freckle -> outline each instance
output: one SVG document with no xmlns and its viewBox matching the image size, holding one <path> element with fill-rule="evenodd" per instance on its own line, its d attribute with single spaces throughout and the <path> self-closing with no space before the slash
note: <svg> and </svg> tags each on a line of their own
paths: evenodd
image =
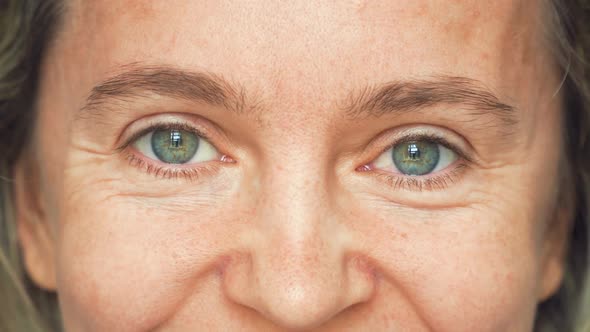
<svg viewBox="0 0 590 332">
<path fill-rule="evenodd" d="M 408 235 L 407 237 L 407 233 L 401 233 L 401 237 L 405 239 L 407 239 Z"/>
<path fill-rule="evenodd" d="M 363 1 L 359 3 L 357 11 L 358 14 L 363 14 L 363 13 L 365 10 L 368 4 L 368 1 Z"/>
<path fill-rule="evenodd" d="M 420 7 L 419 5 L 417 12 L 417 16 L 425 16 L 428 12 L 428 6 L 426 5 L 421 5 Z"/>
<path fill-rule="evenodd" d="M 508 273 L 505 277 L 506 281 L 507 281 L 511 283 L 512 283 L 514 278 L 513 277 L 512 273 Z"/>
</svg>

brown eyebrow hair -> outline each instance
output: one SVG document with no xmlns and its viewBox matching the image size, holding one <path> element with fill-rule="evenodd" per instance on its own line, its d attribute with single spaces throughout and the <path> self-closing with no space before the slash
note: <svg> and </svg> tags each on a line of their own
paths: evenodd
<svg viewBox="0 0 590 332">
<path fill-rule="evenodd" d="M 341 108 L 352 120 L 370 116 L 378 117 L 384 115 L 415 111 L 441 104 L 461 106 L 472 112 L 473 117 L 490 117 L 496 120 L 507 129 L 513 128 L 517 122 L 515 108 L 501 101 L 479 81 L 465 77 L 449 76 L 435 76 L 428 79 L 389 82 L 377 87 L 367 87 L 355 92 L 351 92 Z M 107 104 L 117 101 L 125 101 L 129 99 L 147 97 L 152 94 L 221 106 L 233 112 L 240 113 L 247 107 L 254 108 L 254 105 L 247 105 L 246 99 L 247 93 L 239 86 L 233 85 L 221 77 L 207 72 L 191 72 L 168 66 L 148 66 L 131 64 L 122 67 L 122 73 L 107 79 L 94 87 L 90 93 L 83 111 L 98 109 Z"/>
<path fill-rule="evenodd" d="M 358 92 L 350 94 L 343 108 L 350 117 L 355 118 L 367 116 L 380 116 L 390 113 L 410 112 L 439 104 L 454 105 L 461 105 L 471 111 L 476 115 L 491 115 L 501 120 L 504 125 L 512 126 L 517 123 L 515 108 L 508 104 L 501 102 L 498 97 L 477 80 L 464 77 L 452 76 L 436 76 L 429 79 L 390 82 L 377 87 L 366 87 Z"/>
<path fill-rule="evenodd" d="M 166 66 L 139 66 L 135 63 L 121 67 L 121 73 L 109 78 L 93 87 L 81 112 L 97 109 L 114 101 L 124 101 L 135 98 L 147 97 L 151 94 L 192 101 L 199 101 L 214 105 L 221 106 L 238 113 L 242 112 L 246 104 L 245 95 L 242 89 L 230 83 L 221 77 L 205 72 L 192 72 Z"/>
</svg>

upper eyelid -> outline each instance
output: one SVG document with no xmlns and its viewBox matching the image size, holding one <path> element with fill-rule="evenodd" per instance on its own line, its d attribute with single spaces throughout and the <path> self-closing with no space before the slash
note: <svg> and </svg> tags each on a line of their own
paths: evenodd
<svg viewBox="0 0 590 332">
<path fill-rule="evenodd" d="M 471 163 L 478 164 L 479 159 L 472 146 L 464 137 L 450 129 L 424 124 L 422 125 L 417 124 L 413 125 L 407 125 L 401 128 L 391 128 L 383 131 L 367 144 L 365 150 L 362 154 L 361 160 L 365 160 L 360 165 L 370 165 L 380 156 L 396 145 L 413 140 L 429 140 L 440 144 L 450 149 L 457 154 L 461 158 Z M 458 141 L 464 144 L 452 142 Z"/>
<path fill-rule="evenodd" d="M 195 116 L 191 114 L 175 114 L 165 113 L 152 115 L 135 120 L 125 127 L 117 139 L 115 150 L 120 151 L 125 149 L 138 139 L 152 131 L 160 129 L 178 129 L 187 131 L 193 133 L 206 140 L 220 151 L 219 145 L 215 142 L 224 141 L 225 136 L 215 123 L 212 123 L 207 119 L 199 117 L 195 120 Z M 134 127 L 141 127 L 136 129 L 134 133 L 125 135 L 127 131 L 133 130 Z M 163 116 L 167 117 L 164 119 L 160 118 Z M 144 125 L 140 123 L 145 122 Z"/>
<path fill-rule="evenodd" d="M 469 162 L 477 164 L 479 158 L 473 152 L 472 146 L 464 137 L 452 130 L 426 124 L 406 125 L 405 128 L 390 128 L 381 132 L 367 144 L 361 153 L 361 158 L 365 160 L 362 165 L 370 164 L 382 154 L 396 145 L 415 140 L 428 140 L 442 145 L 458 154 L 459 157 Z M 213 128 L 208 128 L 209 119 L 203 118 L 205 124 L 200 126 L 198 121 L 188 120 L 186 118 L 192 118 L 193 114 L 177 114 L 166 113 L 148 116 L 147 125 L 142 126 L 143 128 L 134 133 L 120 143 L 116 149 L 118 151 L 124 150 L 136 140 L 152 131 L 160 129 L 179 129 L 191 132 L 206 140 L 223 155 L 231 155 L 219 147 L 218 141 L 225 142 L 226 138 L 225 134 L 215 123 L 211 123 Z M 466 148 L 471 150 L 467 151 L 461 145 L 453 143 L 451 139 L 446 139 L 450 135 L 457 135 L 461 141 L 465 142 Z M 124 129 L 120 136 L 136 122 L 142 120 L 143 118 L 134 121 Z M 376 145 L 381 145 L 379 152 L 375 154 L 375 148 L 370 147 Z M 396 135 L 389 134 L 393 131 L 397 131 L 403 133 Z M 168 119 L 159 119 L 159 115 L 166 115 Z M 398 136 L 392 140 L 391 136 Z M 440 132 L 450 132 L 450 134 L 442 133 Z M 368 155 L 369 150 L 373 152 Z M 226 145 L 233 146 L 233 144 L 227 144 Z"/>
<path fill-rule="evenodd" d="M 143 136 L 148 134 L 153 131 L 160 130 L 170 130 L 174 129 L 186 131 L 193 133 L 198 136 L 210 142 L 209 137 L 201 131 L 194 127 L 179 123 L 169 124 L 162 123 L 161 125 L 157 124 L 150 125 L 148 128 L 143 129 L 132 135 L 123 142 L 123 144 L 118 147 L 117 150 L 123 150 Z"/>
<path fill-rule="evenodd" d="M 439 144 L 456 153 L 459 157 L 473 163 L 472 157 L 470 156 L 460 147 L 439 136 L 431 135 L 408 135 L 388 145 L 381 153 L 385 153 L 386 152 L 397 145 L 415 141 L 425 140 L 430 142 Z"/>
</svg>

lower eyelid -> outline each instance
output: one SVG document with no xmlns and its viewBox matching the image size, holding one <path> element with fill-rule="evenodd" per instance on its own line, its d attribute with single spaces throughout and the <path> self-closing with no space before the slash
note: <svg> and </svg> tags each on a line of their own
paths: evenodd
<svg viewBox="0 0 590 332">
<path fill-rule="evenodd" d="M 366 171 L 372 172 L 381 180 L 386 182 L 396 190 L 423 191 L 441 191 L 446 189 L 450 186 L 462 179 L 461 178 L 469 168 L 469 164 L 467 162 L 457 159 L 452 165 L 441 172 L 420 176 L 409 176 L 398 173 L 386 172 L 378 169 L 364 170 Z"/>
<path fill-rule="evenodd" d="M 204 162 L 193 164 L 176 165 L 163 163 L 146 157 L 137 151 L 129 150 L 125 150 L 123 157 L 128 163 L 132 167 L 137 169 L 146 174 L 165 179 L 175 179 L 182 178 L 190 181 L 194 181 L 206 176 L 211 176 L 217 173 L 220 169 L 218 164 L 209 162 Z"/>
</svg>

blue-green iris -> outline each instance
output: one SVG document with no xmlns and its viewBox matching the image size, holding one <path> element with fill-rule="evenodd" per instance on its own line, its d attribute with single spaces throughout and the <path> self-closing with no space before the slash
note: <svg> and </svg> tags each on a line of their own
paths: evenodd
<svg viewBox="0 0 590 332">
<path fill-rule="evenodd" d="M 440 158 L 440 152 L 438 144 L 426 141 L 416 141 L 414 142 L 409 142 L 396 145 L 392 150 L 392 157 L 395 165 L 400 172 L 406 175 L 424 175 L 433 171 L 436 167 Z"/>
<path fill-rule="evenodd" d="M 154 154 L 163 162 L 173 164 L 182 164 L 186 163 L 192 159 L 196 153 L 199 146 L 199 137 L 193 133 L 181 130 L 173 129 L 168 129 L 164 130 L 155 130 L 151 139 L 151 144 Z"/>
</svg>

